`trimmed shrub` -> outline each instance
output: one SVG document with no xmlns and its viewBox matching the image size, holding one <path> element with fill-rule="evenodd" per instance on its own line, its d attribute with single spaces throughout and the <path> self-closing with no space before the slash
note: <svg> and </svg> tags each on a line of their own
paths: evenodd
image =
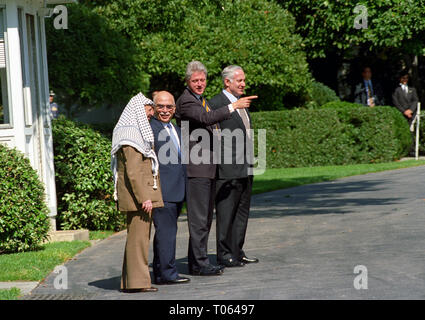
<svg viewBox="0 0 425 320">
<path fill-rule="evenodd" d="M 386 162 L 395 160 L 407 154 L 412 142 L 407 123 L 399 111 L 392 107 L 382 107 L 368 108 L 352 106 L 348 107 L 347 103 L 341 103 L 341 107 L 312 110 L 303 109 L 290 111 L 276 111 L 252 113 L 253 125 L 258 129 L 267 129 L 267 167 L 272 168 L 312 166 Z"/>
<path fill-rule="evenodd" d="M 307 106 L 311 108 L 317 108 L 322 106 L 330 102 L 340 102 L 340 98 L 336 95 L 335 91 L 330 88 L 322 83 L 315 81 L 313 81 L 311 86 L 311 90 L 310 97 L 311 101 L 308 102 Z"/>
<path fill-rule="evenodd" d="M 0 143 L 0 253 L 8 253 L 25 251 L 37 249 L 46 238 L 50 227 L 48 215 L 48 210 L 45 200 L 45 195 L 43 186 L 38 176 L 36 171 L 32 168 L 28 159 L 16 149 L 11 149 Z"/>
<path fill-rule="evenodd" d="M 61 117 L 53 121 L 54 151 L 54 158 L 56 174 L 56 183 L 58 203 L 58 223 L 62 229 L 74 229 L 85 228 L 91 230 L 120 230 L 124 225 L 124 217 L 117 211 L 113 196 L 113 181 L 110 166 L 110 159 L 111 141 L 87 125 L 79 123 Z"/>
<path fill-rule="evenodd" d="M 364 108 L 369 108 L 371 107 L 367 107 L 360 104 L 347 102 L 343 101 L 331 101 L 321 106 L 321 109 L 341 109 Z"/>
</svg>

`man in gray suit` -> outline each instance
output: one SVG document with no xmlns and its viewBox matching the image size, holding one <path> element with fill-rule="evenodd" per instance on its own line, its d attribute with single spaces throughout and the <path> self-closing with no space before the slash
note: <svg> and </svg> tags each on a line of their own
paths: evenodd
<svg viewBox="0 0 425 320">
<path fill-rule="evenodd" d="M 247 257 L 243 249 L 248 222 L 252 189 L 253 177 L 249 170 L 252 163 L 252 147 L 251 118 L 247 109 L 240 109 L 230 115 L 231 117 L 220 122 L 220 128 L 222 129 L 221 142 L 222 149 L 221 154 L 222 158 L 218 168 L 218 175 L 216 185 L 216 222 L 217 256 L 218 263 L 229 267 L 241 267 L 248 263 L 255 263 L 259 260 L 254 257 Z M 232 65 L 223 69 L 222 74 L 224 89 L 209 101 L 211 108 L 215 110 L 240 100 L 245 90 L 245 73 L 240 66 Z M 237 139 L 233 144 L 233 137 Z"/>
</svg>

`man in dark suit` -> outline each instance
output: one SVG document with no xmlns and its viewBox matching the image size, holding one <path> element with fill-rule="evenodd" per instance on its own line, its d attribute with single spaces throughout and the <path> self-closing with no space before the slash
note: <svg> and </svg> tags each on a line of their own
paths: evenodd
<svg viewBox="0 0 425 320">
<path fill-rule="evenodd" d="M 410 156 L 415 156 L 415 139 L 414 128 L 412 127 L 412 123 L 416 116 L 417 106 L 419 99 L 415 88 L 408 86 L 409 77 L 408 72 L 404 71 L 400 74 L 399 81 L 400 81 L 399 86 L 395 90 L 392 96 L 394 106 L 402 113 L 408 122 L 410 128 L 412 139 L 412 144 L 409 153 Z"/>
<path fill-rule="evenodd" d="M 241 109 L 233 113 L 230 118 L 220 122 L 221 134 L 221 161 L 218 167 L 218 177 L 216 185 L 216 226 L 217 248 L 217 262 L 228 267 L 240 267 L 248 263 L 254 263 L 259 261 L 254 257 L 248 258 L 243 250 L 249 214 L 253 177 L 249 170 L 252 160 L 252 144 L 251 119 L 247 109 Z M 211 108 L 214 110 L 239 100 L 244 93 L 245 85 L 245 74 L 241 67 L 232 65 L 225 68 L 222 72 L 222 77 L 224 85 L 224 90 L 209 101 Z M 236 136 L 236 142 L 232 140 Z"/>
<path fill-rule="evenodd" d="M 354 97 L 354 102 L 366 106 L 373 107 L 379 105 L 384 105 L 384 101 L 382 89 L 378 82 L 372 82 L 372 72 L 370 67 L 367 66 L 362 69 L 362 75 L 363 81 L 358 84 L 355 88 Z"/>
<path fill-rule="evenodd" d="M 207 253 L 208 238 L 212 222 L 214 205 L 216 169 L 213 146 L 218 144 L 213 141 L 220 135 L 218 122 L 229 118 L 236 109 L 249 107 L 250 102 L 253 97 L 247 97 L 235 103 L 227 105 L 212 111 L 203 95 L 206 85 L 207 70 L 200 61 L 192 61 L 187 65 L 185 78 L 187 87 L 177 101 L 176 106 L 176 118 L 178 125 L 182 127 L 183 142 L 182 144 L 183 158 L 187 163 L 187 210 L 189 231 L 188 266 L 190 274 L 197 275 L 220 275 L 223 271 L 223 267 L 211 265 Z M 185 134 L 190 135 L 186 140 Z"/>
<path fill-rule="evenodd" d="M 153 270 L 155 284 L 177 284 L 189 282 L 188 278 L 179 276 L 176 265 L 175 258 L 177 226 L 177 220 L 181 212 L 182 206 L 185 199 L 186 173 L 186 169 L 181 160 L 181 149 L 180 145 L 181 137 L 181 131 L 179 127 L 174 126 L 171 122 L 175 112 L 175 104 L 174 97 L 169 93 L 165 91 L 161 91 L 156 94 L 154 99 L 155 107 L 155 118 L 152 118 L 150 123 L 154 136 L 154 145 L 159 163 L 159 171 L 162 182 L 161 187 L 164 207 L 155 209 L 153 216 L 153 220 L 155 228 Z"/>
<path fill-rule="evenodd" d="M 414 119 L 416 115 L 417 105 L 419 100 L 417 94 L 416 89 L 408 86 L 409 76 L 407 72 L 401 72 L 399 79 L 400 80 L 399 87 L 396 88 L 392 96 L 394 106 L 396 106 L 399 110 L 406 118 L 410 125 Z"/>
</svg>

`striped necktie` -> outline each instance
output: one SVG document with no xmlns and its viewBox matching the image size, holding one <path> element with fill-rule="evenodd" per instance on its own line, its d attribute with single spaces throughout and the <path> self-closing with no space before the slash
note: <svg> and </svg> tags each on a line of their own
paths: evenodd
<svg viewBox="0 0 425 320">
<path fill-rule="evenodd" d="M 207 99 L 205 99 L 202 97 L 201 96 L 202 101 L 202 105 L 206 110 L 208 113 L 210 110 L 210 109 L 206 100 Z M 219 132 L 219 130 L 218 132 L 219 128 L 217 124 L 215 124 L 214 127 L 215 130 L 217 130 L 217 134 Z"/>
</svg>

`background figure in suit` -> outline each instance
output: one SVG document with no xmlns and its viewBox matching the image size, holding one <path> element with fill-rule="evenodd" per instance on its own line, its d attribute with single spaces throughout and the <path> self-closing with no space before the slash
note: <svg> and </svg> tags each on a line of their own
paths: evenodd
<svg viewBox="0 0 425 320">
<path fill-rule="evenodd" d="M 400 81 L 399 86 L 395 90 L 392 96 L 393 100 L 393 103 L 406 118 L 410 125 L 414 119 L 416 115 L 417 105 L 419 100 L 417 94 L 416 89 L 408 86 L 409 76 L 407 72 L 403 72 L 400 74 L 399 81 Z"/>
<path fill-rule="evenodd" d="M 188 121 L 190 136 L 195 130 L 204 132 L 204 136 L 196 139 L 190 137 L 188 150 L 183 142 L 183 158 L 188 159 L 187 170 L 187 190 L 186 197 L 189 232 L 188 265 L 190 274 L 197 275 L 220 275 L 223 271 L 223 267 L 211 265 L 207 253 L 207 243 L 213 217 L 215 190 L 216 166 L 213 160 L 214 156 L 213 149 L 215 135 L 219 134 L 219 121 L 230 118 L 232 112 L 238 108 L 247 108 L 250 103 L 249 97 L 242 99 L 233 105 L 225 106 L 216 110 L 211 110 L 206 100 L 202 95 L 206 87 L 207 70 L 200 61 L 192 61 L 187 65 L 185 78 L 187 87 L 177 101 L 176 106 L 176 119 L 179 126 L 183 125 L 182 121 Z M 202 159 L 193 159 L 199 154 L 203 154 Z M 194 148 L 200 152 L 191 153 Z M 186 141 L 185 137 L 181 138 Z"/>
<path fill-rule="evenodd" d="M 162 183 L 162 196 L 164 203 L 164 207 L 155 209 L 153 220 L 155 228 L 154 245 L 153 273 L 156 284 L 177 284 L 189 282 L 188 278 L 179 276 L 177 271 L 175 259 L 176 245 L 177 223 L 185 198 L 186 172 L 185 166 L 181 162 L 180 150 L 181 132 L 179 127 L 174 126 L 171 122 L 175 112 L 175 104 L 174 97 L 169 93 L 165 91 L 159 91 L 154 98 L 156 118 L 152 118 L 150 123 L 153 131 L 155 151 L 159 161 L 159 170 Z"/>
<path fill-rule="evenodd" d="M 403 71 L 400 75 L 399 80 L 400 81 L 399 86 L 395 90 L 392 96 L 394 106 L 402 113 L 408 122 L 410 127 L 416 116 L 417 106 L 419 100 L 415 88 L 408 86 L 409 76 L 407 72 Z M 413 128 L 411 126 L 412 145 L 408 155 L 415 156 L 415 136 Z"/>
<path fill-rule="evenodd" d="M 118 201 L 118 209 L 127 214 L 127 238 L 123 263 L 121 282 L 121 290 L 127 292 L 156 292 L 157 288 L 152 287 L 148 264 L 149 245 L 153 208 L 158 208 L 163 206 L 160 184 L 158 174 L 159 167 L 157 158 L 153 149 L 154 137 L 148 121 L 153 114 L 153 102 L 140 93 L 132 98 L 124 110 L 113 132 L 111 156 L 111 165 L 113 173 L 115 186 L 114 199 Z"/>
<path fill-rule="evenodd" d="M 373 107 L 377 105 L 384 105 L 384 101 L 382 89 L 378 82 L 372 81 L 372 72 L 370 67 L 367 66 L 362 69 L 362 75 L 363 81 L 358 84 L 355 88 L 354 97 L 354 102 L 366 106 Z"/>
<path fill-rule="evenodd" d="M 247 160 L 247 151 L 252 150 L 252 139 L 250 131 L 251 121 L 248 109 L 241 109 L 233 113 L 230 118 L 220 122 L 220 127 L 222 131 L 221 142 L 222 151 L 221 152 L 222 160 L 218 166 L 218 177 L 216 185 L 216 225 L 217 247 L 217 261 L 227 267 L 240 267 L 247 263 L 259 262 L 257 258 L 247 258 L 242 248 L 244 244 L 249 214 L 253 178 L 248 169 L 253 162 Z M 244 94 L 245 84 L 245 75 L 243 69 L 238 66 L 228 66 L 221 72 L 224 85 L 224 90 L 210 100 L 211 109 L 216 109 L 237 101 Z M 236 141 L 232 141 L 232 136 L 237 136 Z M 252 152 L 248 152 L 248 156 L 252 156 Z M 224 159 L 230 156 L 232 159 Z"/>
</svg>

